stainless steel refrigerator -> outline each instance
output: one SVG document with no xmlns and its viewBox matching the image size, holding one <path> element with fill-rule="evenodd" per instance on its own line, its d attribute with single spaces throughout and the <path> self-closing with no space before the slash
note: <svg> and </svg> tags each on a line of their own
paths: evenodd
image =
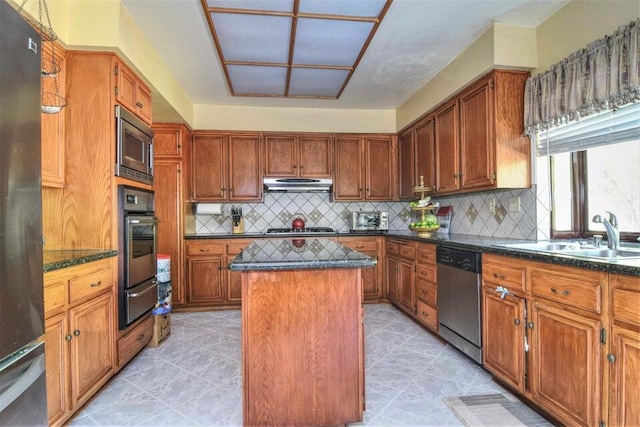
<svg viewBox="0 0 640 427">
<path fill-rule="evenodd" d="M 4 0 L 0 0 L 0 425 L 47 425 L 46 383 L 43 334 L 44 330 L 42 241 L 40 170 L 40 35 Z"/>
</svg>

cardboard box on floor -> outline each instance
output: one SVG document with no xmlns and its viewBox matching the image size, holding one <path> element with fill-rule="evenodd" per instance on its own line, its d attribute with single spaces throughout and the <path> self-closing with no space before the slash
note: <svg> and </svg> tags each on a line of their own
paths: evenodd
<svg viewBox="0 0 640 427">
<path fill-rule="evenodd" d="M 165 313 L 167 314 L 155 315 L 153 316 L 154 320 L 154 326 L 153 335 L 148 347 L 157 347 L 165 341 L 169 337 L 171 329 L 170 313 Z"/>
</svg>

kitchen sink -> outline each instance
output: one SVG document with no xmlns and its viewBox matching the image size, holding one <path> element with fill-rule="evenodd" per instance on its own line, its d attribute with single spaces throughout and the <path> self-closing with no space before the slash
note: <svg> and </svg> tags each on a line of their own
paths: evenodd
<svg viewBox="0 0 640 427">
<path fill-rule="evenodd" d="M 610 260 L 613 259 L 629 259 L 640 258 L 640 250 L 618 249 L 600 248 L 595 249 L 584 249 L 576 251 L 564 251 L 563 253 L 570 255 L 581 257 L 596 258 L 601 258 Z"/>
<path fill-rule="evenodd" d="M 585 247 L 576 242 L 555 242 L 546 241 L 542 242 L 502 244 L 496 246 L 536 252 L 547 252 L 568 255 L 581 258 L 598 259 L 611 261 L 631 259 L 640 259 L 640 249 L 620 248 L 621 249 L 599 248 L 590 245 Z"/>
<path fill-rule="evenodd" d="M 573 242 L 550 242 L 545 242 L 521 243 L 505 244 L 501 244 L 496 246 L 518 249 L 524 250 L 539 251 L 547 252 L 568 251 L 568 250 L 577 251 L 581 248 L 579 243 Z"/>
</svg>

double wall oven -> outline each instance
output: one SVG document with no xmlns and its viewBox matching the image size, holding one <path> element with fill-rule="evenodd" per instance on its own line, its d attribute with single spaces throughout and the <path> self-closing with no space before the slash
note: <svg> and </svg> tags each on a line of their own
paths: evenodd
<svg viewBox="0 0 640 427">
<path fill-rule="evenodd" d="M 120 229 L 119 258 L 119 305 L 118 316 L 120 329 L 124 329 L 136 320 L 153 309 L 157 301 L 157 225 L 158 221 L 154 213 L 154 192 L 121 185 L 118 187 L 119 203 L 119 225 Z"/>
</svg>

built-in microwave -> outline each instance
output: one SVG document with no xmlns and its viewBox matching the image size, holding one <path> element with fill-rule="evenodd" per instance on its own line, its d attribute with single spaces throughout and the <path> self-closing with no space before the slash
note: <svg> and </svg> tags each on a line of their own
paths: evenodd
<svg viewBox="0 0 640 427">
<path fill-rule="evenodd" d="M 115 110 L 117 143 L 116 168 L 116 175 L 149 184 L 153 184 L 153 131 L 148 125 L 121 106 L 116 105 Z"/>
</svg>

